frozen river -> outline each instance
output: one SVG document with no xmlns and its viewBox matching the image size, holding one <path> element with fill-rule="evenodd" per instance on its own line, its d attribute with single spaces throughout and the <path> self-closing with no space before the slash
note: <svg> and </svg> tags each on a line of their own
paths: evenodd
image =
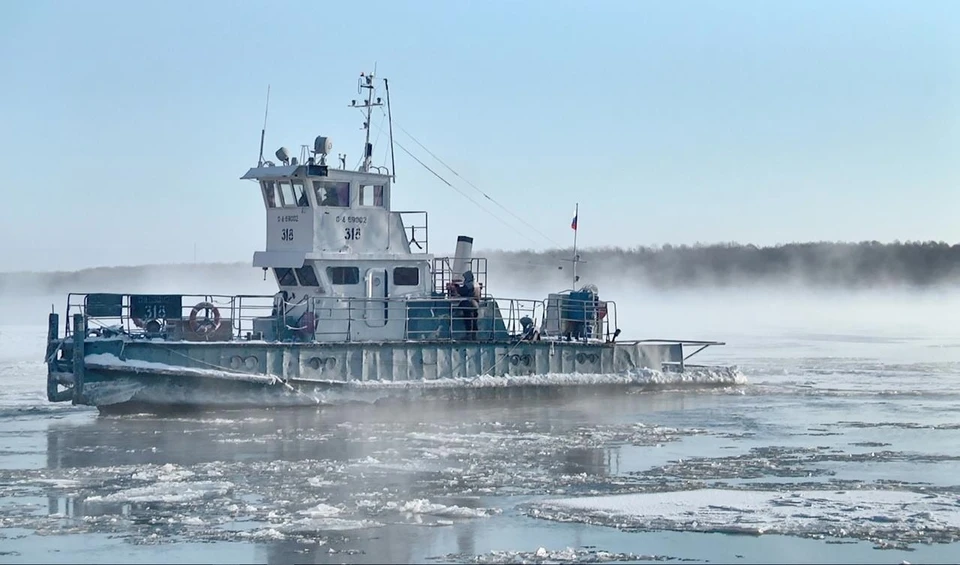
<svg viewBox="0 0 960 565">
<path fill-rule="evenodd" d="M 927 315 L 899 316 L 901 310 L 839 325 L 821 320 L 762 325 L 762 331 L 731 322 L 722 334 L 686 336 L 724 339 L 730 344 L 697 361 L 739 366 L 749 384 L 724 390 L 664 392 L 581 398 L 560 403 L 492 403 L 325 410 L 308 409 L 214 414 L 186 418 L 100 417 L 95 410 L 45 402 L 42 324 L 0 327 L 0 562 L 561 562 L 565 561 L 826 562 L 956 562 L 960 557 L 960 333 L 923 320 L 943 307 L 926 301 Z"/>
</svg>

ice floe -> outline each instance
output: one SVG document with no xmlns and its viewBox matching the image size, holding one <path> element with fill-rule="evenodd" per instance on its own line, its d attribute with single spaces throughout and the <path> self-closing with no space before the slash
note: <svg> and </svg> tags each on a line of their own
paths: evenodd
<svg viewBox="0 0 960 565">
<path fill-rule="evenodd" d="M 86 498 L 87 502 L 154 502 L 179 503 L 195 501 L 225 495 L 233 488 L 233 484 L 229 482 L 197 481 L 199 482 L 159 482 L 149 486 L 126 489 L 103 496 L 93 496 Z"/>
<path fill-rule="evenodd" d="M 695 489 L 691 490 L 545 500 L 531 507 L 528 514 L 536 517 L 559 521 L 590 523 L 632 530 L 665 530 L 752 534 L 780 534 L 810 537 L 850 537 L 862 539 L 915 542 L 933 540 L 944 536 L 954 537 L 960 534 L 960 500 L 957 496 L 894 490 L 872 490 L 836 491 L 814 490 L 768 491 L 725 489 Z"/>
</svg>

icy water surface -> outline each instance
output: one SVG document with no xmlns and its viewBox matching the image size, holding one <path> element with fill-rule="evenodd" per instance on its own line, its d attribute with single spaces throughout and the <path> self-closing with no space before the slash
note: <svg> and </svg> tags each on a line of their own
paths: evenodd
<svg viewBox="0 0 960 565">
<path fill-rule="evenodd" d="M 531 562 L 957 562 L 960 558 L 960 337 L 909 332 L 819 332 L 783 330 L 765 335 L 725 335 L 731 345 L 702 360 L 740 366 L 750 384 L 727 390 L 650 393 L 588 398 L 542 405 L 516 403 L 362 409 L 262 411 L 173 418 L 100 416 L 93 410 L 45 402 L 42 327 L 0 326 L 0 561 L 7 562 Z"/>
</svg>

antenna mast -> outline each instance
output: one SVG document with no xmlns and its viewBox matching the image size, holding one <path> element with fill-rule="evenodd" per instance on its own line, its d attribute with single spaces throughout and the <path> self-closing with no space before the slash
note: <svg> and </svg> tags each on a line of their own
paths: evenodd
<svg viewBox="0 0 960 565">
<path fill-rule="evenodd" d="M 389 87 L 387 79 L 383 79 L 385 87 L 387 111 L 388 117 L 391 158 L 391 177 L 394 182 L 396 181 L 395 168 L 394 146 L 392 126 L 392 115 L 390 103 Z"/>
<path fill-rule="evenodd" d="M 574 291 L 579 280 L 577 274 L 577 266 L 580 260 L 577 250 L 577 239 L 578 231 L 577 227 L 579 212 L 579 203 L 576 203 L 575 210 L 574 222 L 573 226 L 574 230 L 573 256 L 572 261 L 573 284 L 572 288 Z"/>
<path fill-rule="evenodd" d="M 265 131 L 267 120 L 269 105 L 270 89 L 270 85 L 268 84 L 266 103 L 265 111 L 264 122 L 261 134 L 260 146 L 258 162 L 258 167 L 263 166 L 263 152 L 265 135 Z"/>
<path fill-rule="evenodd" d="M 351 107 L 357 107 L 365 111 L 365 121 L 362 127 L 366 130 L 365 139 L 365 143 L 362 164 L 360 170 L 362 172 L 368 172 L 371 166 L 373 149 L 370 140 L 370 129 L 372 110 L 375 107 L 383 105 L 380 98 L 374 99 L 375 90 L 373 73 L 361 73 L 360 80 L 358 86 L 358 92 L 362 95 L 362 89 L 368 89 L 367 99 L 358 107 L 355 100 L 352 101 Z"/>
</svg>

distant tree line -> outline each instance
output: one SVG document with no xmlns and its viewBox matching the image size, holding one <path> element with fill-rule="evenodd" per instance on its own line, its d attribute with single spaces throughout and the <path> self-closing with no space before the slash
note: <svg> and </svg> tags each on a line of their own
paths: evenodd
<svg viewBox="0 0 960 565">
<path fill-rule="evenodd" d="M 904 242 L 884 243 L 871 241 L 858 243 L 795 243 L 765 247 L 732 243 L 724 244 L 621 248 L 613 247 L 584 249 L 579 252 L 583 262 L 578 268 L 582 281 L 602 284 L 604 280 L 634 281 L 639 285 L 667 289 L 671 288 L 748 286 L 753 284 L 848 288 L 904 286 L 915 287 L 960 284 L 960 245 L 941 242 Z M 91 268 L 79 271 L 32 273 L 0 273 L 0 292 L 42 295 L 72 292 L 151 292 L 206 293 L 229 287 L 229 292 L 261 292 L 274 288 L 271 275 L 264 284 L 262 272 L 246 263 L 220 263 Z M 572 248 L 541 251 L 476 251 L 475 255 L 488 257 L 490 281 L 525 283 L 558 285 L 570 280 Z"/>
<path fill-rule="evenodd" d="M 797 284 L 806 286 L 860 288 L 888 286 L 910 286 L 927 287 L 960 282 L 960 245 L 941 242 L 904 242 L 884 243 L 869 241 L 857 243 L 811 242 L 762 247 L 734 243 L 720 244 L 622 248 L 613 247 L 588 249 L 578 252 L 583 262 L 577 267 L 582 279 L 629 278 L 641 284 L 659 288 L 748 285 L 752 283 L 777 284 Z M 572 249 L 541 251 L 499 251 L 486 254 L 499 275 L 506 272 L 522 279 L 535 279 L 550 275 L 568 277 Z"/>
</svg>

